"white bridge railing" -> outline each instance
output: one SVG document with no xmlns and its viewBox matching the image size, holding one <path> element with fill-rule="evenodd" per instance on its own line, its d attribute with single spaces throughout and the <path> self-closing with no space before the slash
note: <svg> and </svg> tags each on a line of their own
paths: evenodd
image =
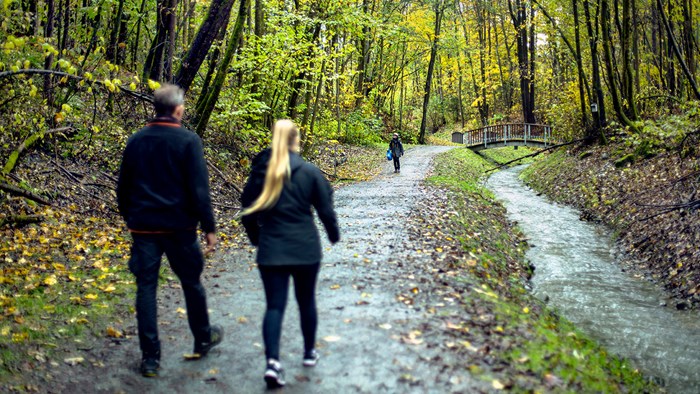
<svg viewBox="0 0 700 394">
<path fill-rule="evenodd" d="M 452 134 L 452 142 L 465 144 L 468 147 L 473 147 L 488 148 L 490 144 L 508 145 L 510 143 L 527 145 L 529 141 L 534 145 L 542 145 L 547 146 L 560 142 L 552 136 L 552 127 L 547 125 L 522 123 L 513 123 L 511 124 L 502 124 L 486 126 L 482 128 L 467 131 L 463 133 L 456 132 Z"/>
</svg>

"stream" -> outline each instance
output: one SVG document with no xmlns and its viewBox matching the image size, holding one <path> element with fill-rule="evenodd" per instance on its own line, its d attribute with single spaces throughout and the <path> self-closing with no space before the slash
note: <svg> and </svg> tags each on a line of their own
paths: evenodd
<svg viewBox="0 0 700 394">
<path fill-rule="evenodd" d="M 516 222 L 528 239 L 531 248 L 526 256 L 536 268 L 532 282 L 534 294 L 575 324 L 581 330 L 597 340 L 609 350 L 630 360 L 634 366 L 672 393 L 700 393 L 700 315 L 695 311 L 679 311 L 665 305 L 667 298 L 660 289 L 646 280 L 622 271 L 615 252 L 615 246 L 611 232 L 602 226 L 580 220 L 578 210 L 555 203 L 525 186 L 519 177 L 525 165 L 497 172 L 485 184 L 507 208 L 509 219 Z"/>
</svg>

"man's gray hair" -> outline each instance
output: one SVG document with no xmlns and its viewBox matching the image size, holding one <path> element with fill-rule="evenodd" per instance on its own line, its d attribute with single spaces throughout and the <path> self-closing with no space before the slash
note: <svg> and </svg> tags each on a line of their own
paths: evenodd
<svg viewBox="0 0 700 394">
<path fill-rule="evenodd" d="M 172 115 L 176 107 L 184 104 L 184 90 L 178 86 L 171 84 L 163 84 L 161 87 L 154 91 L 154 106 L 157 115 L 161 116 Z"/>
</svg>

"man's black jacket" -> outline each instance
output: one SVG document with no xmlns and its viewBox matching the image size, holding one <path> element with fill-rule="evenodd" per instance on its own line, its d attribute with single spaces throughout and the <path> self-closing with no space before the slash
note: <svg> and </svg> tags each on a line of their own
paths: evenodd
<svg viewBox="0 0 700 394">
<path fill-rule="evenodd" d="M 340 236 L 332 199 L 333 190 L 318 168 L 302 159 L 298 154 L 290 152 L 291 178 L 285 183 L 278 201 L 271 209 L 244 216 L 242 220 L 251 243 L 258 246 L 257 263 L 263 265 L 284 265 L 311 264 L 320 262 L 322 255 L 320 240 L 311 209 L 314 207 L 327 232 L 329 240 L 333 243 L 337 242 Z M 267 148 L 253 159 L 251 173 L 241 196 L 242 207 L 248 207 L 255 201 L 262 191 L 267 167 L 271 152 Z"/>
<path fill-rule="evenodd" d="M 144 128 L 130 137 L 123 154 L 117 191 L 118 207 L 130 230 L 134 232 L 165 232 L 187 230 L 195 230 L 199 221 L 203 231 L 208 233 L 216 230 L 209 192 L 208 174 L 201 141 L 196 134 L 184 128 L 172 118 L 157 118 Z"/>
</svg>

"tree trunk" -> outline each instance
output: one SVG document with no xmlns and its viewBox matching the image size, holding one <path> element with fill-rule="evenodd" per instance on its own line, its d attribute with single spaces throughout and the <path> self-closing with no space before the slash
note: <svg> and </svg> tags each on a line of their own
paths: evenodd
<svg viewBox="0 0 700 394">
<path fill-rule="evenodd" d="M 46 0 L 47 13 L 47 17 L 44 34 L 45 38 L 50 42 L 53 35 L 55 12 L 55 7 L 54 0 Z M 44 78 L 44 93 L 49 106 L 53 106 L 53 95 L 51 94 L 52 76 L 47 74 Z M 44 64 L 44 69 L 49 70 L 53 62 L 54 57 L 53 54 L 49 54 L 46 58 Z"/>
<path fill-rule="evenodd" d="M 213 0 L 210 6 L 208 14 L 206 18 L 202 23 L 193 42 L 192 43 L 188 52 L 180 67 L 177 75 L 173 81 L 186 91 L 189 89 L 195 77 L 206 57 L 213 43 L 222 29 L 225 29 L 228 24 L 233 4 L 235 0 Z"/>
<path fill-rule="evenodd" d="M 110 35 L 110 38 L 106 53 L 107 60 L 113 63 L 118 64 L 117 59 L 118 45 L 119 37 L 121 36 L 120 31 L 122 25 L 123 11 L 125 0 L 119 0 L 117 5 L 117 9 L 114 15 L 113 24 Z"/>
<path fill-rule="evenodd" d="M 661 0 L 657 0 L 657 3 L 662 21 L 667 31 L 670 43 L 674 53 L 691 87 L 693 93 L 696 99 L 700 101 L 700 91 L 694 78 L 683 58 L 680 49 L 672 32 L 669 21 L 666 17 Z"/>
<path fill-rule="evenodd" d="M 427 143 L 425 138 L 427 123 L 427 119 L 433 73 L 437 56 L 438 45 L 441 27 L 442 17 L 444 12 L 442 0 L 438 0 L 435 5 L 435 22 L 434 37 L 431 49 L 431 53 L 427 73 L 424 94 L 422 114 L 421 124 L 419 134 L 418 143 L 423 144 Z"/>
<path fill-rule="evenodd" d="M 246 12 L 249 0 L 240 0 L 240 6 L 235 25 L 228 43 L 224 57 L 219 65 L 215 79 L 201 112 L 196 115 L 197 123 L 196 131 L 198 135 L 203 136 L 205 130 L 224 84 L 226 78 L 228 74 L 227 70 L 234 54 L 238 51 L 243 28 L 246 18 Z"/>
<path fill-rule="evenodd" d="M 178 0 L 158 0 L 157 5 L 157 20 L 156 27 L 157 31 L 151 46 L 144 68 L 144 76 L 156 81 L 161 81 L 164 79 L 166 68 L 172 61 L 170 49 L 171 34 L 175 26 L 175 7 Z"/>
<path fill-rule="evenodd" d="M 356 107 L 360 107 L 365 97 L 366 91 L 366 74 L 369 55 L 369 39 L 370 29 L 366 22 L 362 30 L 361 36 L 358 42 L 358 57 L 357 76 L 358 78 L 355 91 L 357 96 L 355 104 Z M 369 15 L 369 5 L 371 0 L 363 0 L 363 12 L 365 15 Z"/>
<path fill-rule="evenodd" d="M 257 39 L 261 39 L 265 33 L 264 12 L 264 0 L 256 0 L 255 9 L 255 17 L 254 34 Z M 257 93 L 259 89 L 260 79 L 260 73 L 255 71 L 254 70 L 251 86 L 251 93 L 253 94 Z M 258 54 L 257 45 L 256 46 L 256 56 Z"/>
<path fill-rule="evenodd" d="M 167 27 L 167 42 L 163 68 L 163 77 L 165 81 L 172 82 L 173 78 L 173 60 L 175 55 L 176 39 L 177 13 L 176 15 L 177 1 L 179 0 L 169 0 L 169 10 L 166 21 Z"/>
<path fill-rule="evenodd" d="M 137 26 L 136 35 L 134 39 L 134 48 L 132 52 L 132 69 L 136 69 L 136 65 L 138 56 L 139 44 L 141 40 L 141 30 L 142 22 L 143 18 L 139 17 L 137 22 Z M 145 12 L 146 0 L 142 0 L 140 7 L 139 15 L 143 15 L 145 18 Z"/>
<path fill-rule="evenodd" d="M 621 45 L 621 54 L 623 62 L 623 100 L 628 104 L 628 116 L 632 121 L 636 121 L 639 117 L 635 102 L 634 81 L 632 70 L 632 62 L 631 58 L 632 54 L 632 45 L 631 41 L 632 37 L 631 14 L 632 5 L 630 4 L 635 0 L 622 0 L 622 18 Z"/>
<path fill-rule="evenodd" d="M 610 22 L 611 15 L 609 9 L 608 0 L 601 0 L 601 20 L 602 36 L 605 59 L 605 65 L 609 81 L 609 88 L 613 103 L 614 108 L 618 118 L 623 125 L 631 128 L 635 132 L 639 131 L 636 126 L 626 115 L 622 106 L 615 79 L 614 60 L 611 49 Z"/>
<path fill-rule="evenodd" d="M 530 61 L 535 59 L 529 59 L 530 55 L 528 48 L 529 44 L 528 21 L 526 6 L 522 0 L 515 0 L 515 7 L 513 7 L 512 0 L 509 0 L 508 5 L 513 23 L 516 30 L 517 40 L 517 52 L 520 82 L 522 110 L 523 110 L 523 121 L 527 123 L 534 123 L 533 103 L 531 101 L 533 95 L 530 91 L 532 84 L 532 77 L 530 74 L 532 68 Z M 531 30 L 529 34 L 534 34 Z"/>
<path fill-rule="evenodd" d="M 595 128 L 600 131 L 607 122 L 605 104 L 601 76 L 598 51 L 598 11 L 596 11 L 596 17 L 592 20 L 590 11 L 589 0 L 583 0 L 584 11 L 585 15 L 591 53 L 592 83 L 594 101 L 591 102 L 596 104 L 597 108 L 597 112 L 592 112 Z"/>
</svg>

